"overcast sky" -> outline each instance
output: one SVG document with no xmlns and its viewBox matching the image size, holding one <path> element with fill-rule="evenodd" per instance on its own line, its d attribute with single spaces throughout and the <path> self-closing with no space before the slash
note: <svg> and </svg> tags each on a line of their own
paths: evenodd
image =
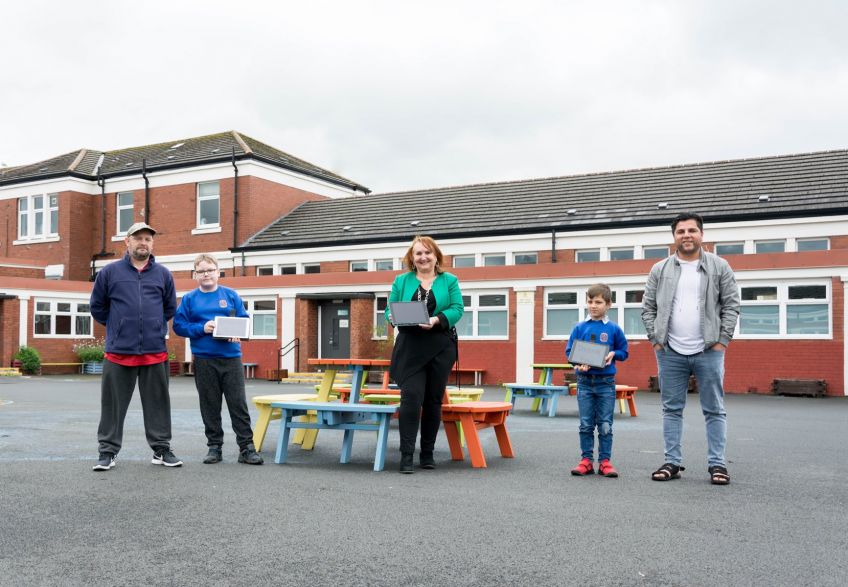
<svg viewBox="0 0 848 587">
<path fill-rule="evenodd" d="M 115 0 L 82 2 L 30 0 L 3 5 L 0 57 L 0 164 L 23 165 L 81 148 L 109 150 L 236 130 L 381 192 L 848 148 L 848 2 L 746 1 L 440 1 L 199 1 Z"/>
</svg>

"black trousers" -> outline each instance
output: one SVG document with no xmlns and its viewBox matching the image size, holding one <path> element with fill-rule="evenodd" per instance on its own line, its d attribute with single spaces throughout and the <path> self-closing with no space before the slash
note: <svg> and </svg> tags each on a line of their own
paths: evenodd
<svg viewBox="0 0 848 587">
<path fill-rule="evenodd" d="M 222 397 L 226 399 L 227 406 L 238 446 L 241 450 L 253 443 L 253 434 L 245 394 L 244 371 L 241 358 L 203 358 L 194 356 L 195 382 L 199 397 L 199 404 L 208 446 L 223 446 L 224 434 L 221 415 Z"/>
<path fill-rule="evenodd" d="M 171 430 L 171 419 L 169 389 L 169 365 L 167 361 L 151 365 L 131 367 L 112 363 L 108 359 L 104 361 L 101 382 L 101 416 L 98 430 L 99 452 L 117 455 L 121 448 L 124 422 L 128 408 L 137 382 L 139 387 L 146 438 L 149 445 L 155 452 L 170 450 Z"/>
<path fill-rule="evenodd" d="M 432 452 L 441 421 L 441 406 L 451 369 L 456 359 L 456 346 L 450 345 L 420 369 L 405 379 L 401 385 L 401 402 L 399 410 L 400 453 L 414 453 L 420 420 L 421 434 L 421 452 Z"/>
</svg>

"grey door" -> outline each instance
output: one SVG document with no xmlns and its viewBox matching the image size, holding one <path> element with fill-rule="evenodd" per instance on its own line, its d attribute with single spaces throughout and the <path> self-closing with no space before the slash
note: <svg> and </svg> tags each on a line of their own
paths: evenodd
<svg viewBox="0 0 848 587">
<path fill-rule="evenodd" d="M 349 358 L 350 350 L 350 300 L 330 300 L 320 303 L 320 330 L 319 337 L 321 358 Z"/>
</svg>

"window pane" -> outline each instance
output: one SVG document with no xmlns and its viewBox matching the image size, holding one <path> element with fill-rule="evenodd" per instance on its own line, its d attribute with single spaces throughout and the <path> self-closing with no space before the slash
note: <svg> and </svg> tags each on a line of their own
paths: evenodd
<svg viewBox="0 0 848 587">
<path fill-rule="evenodd" d="M 71 316 L 67 315 L 56 315 L 55 322 L 55 334 L 71 335 Z"/>
<path fill-rule="evenodd" d="M 775 335 L 779 333 L 779 306 L 775 305 L 749 306 L 741 306 L 740 325 L 740 334 L 773 334 Z"/>
<path fill-rule="evenodd" d="M 350 261 L 350 271 L 352 272 L 363 271 L 367 271 L 367 261 Z"/>
<path fill-rule="evenodd" d="M 478 312 L 478 336 L 507 336 L 507 311 L 501 311 L 495 312 L 489 311 Z"/>
<path fill-rule="evenodd" d="M 624 308 L 624 323 L 622 327 L 626 335 L 642 335 L 647 333 L 641 318 L 641 308 Z"/>
<path fill-rule="evenodd" d="M 281 266 L 280 269 L 280 274 L 285 275 L 286 275 L 296 274 L 296 266 L 292 265 L 290 266 Z"/>
<path fill-rule="evenodd" d="M 271 311 L 276 310 L 276 300 L 258 300 L 254 302 L 254 311 Z"/>
<path fill-rule="evenodd" d="M 721 255 L 740 254 L 744 253 L 744 243 L 724 243 L 722 244 L 715 244 L 715 250 L 716 254 Z"/>
<path fill-rule="evenodd" d="M 755 243 L 755 249 L 756 253 L 784 252 L 785 248 L 785 241 L 771 241 L 767 242 L 759 242 Z"/>
<path fill-rule="evenodd" d="M 453 267 L 475 267 L 475 256 L 453 256 Z"/>
<path fill-rule="evenodd" d="M 829 334 L 828 317 L 828 304 L 792 305 L 787 305 L 787 334 Z"/>
<path fill-rule="evenodd" d="M 828 250 L 828 239 L 808 239 L 806 240 L 797 240 L 797 251 L 807 251 Z"/>
<path fill-rule="evenodd" d="M 35 235 L 39 235 L 43 234 L 43 218 L 44 214 L 40 211 L 36 211 L 34 215 L 35 222 L 34 233 Z"/>
<path fill-rule="evenodd" d="M 474 312 L 465 312 L 459 322 L 456 325 L 457 332 L 460 337 L 469 337 L 473 335 L 473 322 Z"/>
<path fill-rule="evenodd" d="M 607 316 L 609 320 L 613 322 L 618 324 L 618 309 L 616 308 L 609 308 L 607 312 Z"/>
<path fill-rule="evenodd" d="M 45 312 L 49 312 L 51 308 L 50 306 L 50 302 L 36 302 L 36 311 Z"/>
<path fill-rule="evenodd" d="M 743 287 L 741 291 L 741 300 L 746 301 L 773 300 L 777 300 L 777 287 Z"/>
<path fill-rule="evenodd" d="M 577 323 L 579 319 L 578 309 L 547 309 L 547 335 L 557 335 L 568 336 L 573 328 Z"/>
<path fill-rule="evenodd" d="M 75 320 L 76 322 L 76 329 L 75 333 L 77 336 L 90 335 L 91 333 L 91 316 L 77 316 Z"/>
<path fill-rule="evenodd" d="M 374 336 L 379 337 L 387 337 L 387 324 L 384 313 L 376 314 L 374 330 Z"/>
<path fill-rule="evenodd" d="M 314 265 L 304 265 L 303 268 L 305 274 L 311 274 L 320 273 L 320 267 L 319 263 Z"/>
<path fill-rule="evenodd" d="M 807 285 L 803 286 L 788 286 L 788 297 L 790 300 L 809 299 L 826 299 L 826 286 L 822 285 Z"/>
<path fill-rule="evenodd" d="M 61 303 L 57 303 L 57 311 L 60 312 L 70 312 L 71 310 L 71 304 L 69 303 L 65 303 L 59 302 Z"/>
<path fill-rule="evenodd" d="M 642 303 L 643 299 L 644 291 L 642 290 L 629 290 L 625 292 L 625 303 Z"/>
<path fill-rule="evenodd" d="M 382 313 L 386 308 L 388 304 L 388 299 L 385 297 L 377 297 L 376 300 L 377 311 Z"/>
<path fill-rule="evenodd" d="M 134 215 L 134 210 L 130 208 L 119 210 L 119 232 L 125 233 L 133 223 Z"/>
<path fill-rule="evenodd" d="M 502 294 L 491 294 L 489 295 L 481 295 L 479 298 L 479 304 L 481 307 L 502 306 L 506 306 L 506 296 Z"/>
<path fill-rule="evenodd" d="M 629 260 L 634 259 L 634 249 L 630 248 L 628 249 L 616 249 L 610 250 L 610 260 Z"/>
<path fill-rule="evenodd" d="M 18 201 L 19 207 L 19 211 L 24 212 L 28 211 L 29 207 L 28 206 L 29 203 L 28 198 L 20 198 Z"/>
<path fill-rule="evenodd" d="M 133 203 L 133 192 L 124 192 L 117 195 L 118 201 L 118 206 L 131 206 Z"/>
<path fill-rule="evenodd" d="M 470 307 L 471 305 L 471 297 L 469 296 L 463 295 L 462 298 L 464 307 Z"/>
<path fill-rule="evenodd" d="M 88 303 L 80 303 L 76 305 L 76 311 L 80 313 L 86 313 L 86 314 L 90 312 L 90 307 Z"/>
<path fill-rule="evenodd" d="M 588 250 L 586 251 L 577 251 L 576 258 L 576 262 L 592 262 L 600 260 L 600 250 Z"/>
<path fill-rule="evenodd" d="M 51 207 L 57 207 L 58 205 L 58 195 L 53 194 L 48 196 L 48 205 Z"/>
<path fill-rule="evenodd" d="M 531 264 L 537 264 L 538 260 L 537 253 L 518 253 L 514 255 L 514 261 L 516 265 Z"/>
<path fill-rule="evenodd" d="M 386 260 L 375 260 L 375 270 L 380 271 L 389 270 L 393 270 L 393 261 L 390 259 Z"/>
<path fill-rule="evenodd" d="M 49 230 L 52 235 L 58 232 L 58 210 L 51 210 L 50 215 L 50 225 Z"/>
<path fill-rule="evenodd" d="M 258 267 L 257 270 L 257 275 L 260 276 L 268 276 L 273 275 L 273 267 L 267 266 L 263 266 L 265 267 Z"/>
<path fill-rule="evenodd" d="M 202 197 L 211 196 L 215 196 L 219 195 L 219 182 L 208 182 L 204 183 L 198 184 L 199 195 Z"/>
<path fill-rule="evenodd" d="M 218 209 L 218 199 L 211 199 L 209 200 L 202 200 L 199 202 L 200 212 L 200 224 L 203 225 L 219 224 Z"/>
<path fill-rule="evenodd" d="M 504 266 L 506 263 L 506 259 L 505 254 L 499 254 L 495 255 L 483 255 L 483 262 L 484 266 Z"/>
<path fill-rule="evenodd" d="M 576 292 L 558 292 L 554 293 L 548 293 L 548 305 L 559 304 L 572 304 L 572 305 L 577 303 L 577 296 Z"/>
<path fill-rule="evenodd" d="M 255 314 L 253 317 L 253 335 L 258 336 L 273 336 L 276 334 L 275 325 L 276 316 L 272 314 Z"/>
<path fill-rule="evenodd" d="M 644 247 L 643 249 L 644 259 L 660 259 L 669 256 L 669 251 L 668 247 Z"/>
<path fill-rule="evenodd" d="M 40 314 L 36 314 L 34 321 L 34 334 L 51 334 L 51 321 L 49 315 Z"/>
</svg>

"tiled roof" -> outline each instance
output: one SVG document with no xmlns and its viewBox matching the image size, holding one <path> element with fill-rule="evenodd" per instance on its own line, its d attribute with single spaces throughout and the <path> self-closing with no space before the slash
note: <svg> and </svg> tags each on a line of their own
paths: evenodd
<svg viewBox="0 0 848 587">
<path fill-rule="evenodd" d="M 97 164 L 102 154 L 103 160 L 98 172 L 106 178 L 141 173 L 143 160 L 148 171 L 197 165 L 230 160 L 234 149 L 237 160 L 255 159 L 338 185 L 367 193 L 368 189 L 350 180 L 234 131 L 112 151 L 101 151 L 84 149 L 37 163 L 11 168 L 0 168 L 0 184 L 17 183 L 62 175 L 71 175 L 95 180 L 98 174 Z"/>
<path fill-rule="evenodd" d="M 633 170 L 370 195 L 366 197 L 307 202 L 250 239 L 243 248 L 288 248 L 407 240 L 420 233 L 440 238 L 591 229 L 631 226 L 663 225 L 679 212 L 689 210 L 702 214 L 710 222 L 848 213 L 848 150 L 833 151 Z"/>
</svg>

